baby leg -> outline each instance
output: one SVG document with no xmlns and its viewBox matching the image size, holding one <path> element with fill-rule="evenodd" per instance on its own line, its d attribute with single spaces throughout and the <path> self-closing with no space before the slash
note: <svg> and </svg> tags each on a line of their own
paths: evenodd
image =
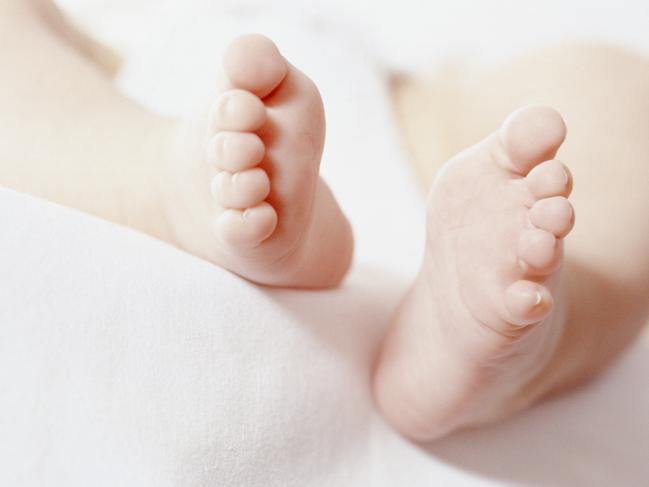
<svg viewBox="0 0 649 487">
<path fill-rule="evenodd" d="M 476 206 L 474 219 L 462 218 L 451 228 L 456 232 L 476 231 L 483 224 L 483 242 L 464 236 L 451 243 L 442 240 L 449 232 L 439 235 L 439 220 L 450 221 L 464 205 L 444 209 L 440 201 L 477 202 L 496 187 L 488 184 L 482 192 L 474 184 L 485 184 L 484 173 L 476 181 L 475 170 L 460 175 L 469 158 L 477 159 L 479 152 L 463 153 L 462 162 L 441 173 L 431 191 L 428 252 L 420 277 L 397 315 L 377 366 L 375 389 L 378 401 L 389 420 L 401 431 L 420 441 L 435 438 L 451 430 L 501 418 L 543 397 L 586 381 L 608 365 L 643 328 L 649 309 L 649 63 L 644 58 L 616 49 L 593 46 L 577 46 L 535 52 L 491 71 L 456 70 L 444 79 L 401 84 L 395 98 L 407 138 L 426 181 L 433 178 L 430 161 L 440 162 L 492 132 L 510 112 L 523 105 L 540 104 L 553 106 L 562 114 L 568 128 L 567 140 L 556 157 L 568 165 L 576 183 L 571 199 L 577 214 L 577 224 L 566 242 L 564 266 L 555 257 L 561 249 L 550 245 L 550 238 L 526 238 L 508 229 L 493 253 L 487 245 L 499 231 L 495 223 L 486 225 L 494 211 L 502 217 L 516 207 L 485 204 Z M 494 316 L 513 326 L 522 322 L 507 305 L 511 297 L 494 269 L 491 274 L 478 265 L 490 261 L 496 270 L 521 260 L 530 281 L 552 291 L 555 311 L 537 316 L 537 320 L 517 332 L 493 335 Z M 523 125 L 519 116 L 499 130 L 499 140 L 515 144 L 505 150 L 519 169 L 539 141 L 552 141 L 541 159 L 553 159 L 559 125 L 539 112 L 531 124 Z M 542 218 L 529 212 L 528 224 L 561 237 L 565 229 L 551 227 L 568 208 L 556 198 L 565 196 L 571 177 L 558 161 L 530 172 L 526 177 L 545 175 L 528 188 L 554 202 Z M 470 266 L 476 272 L 465 272 L 471 244 L 485 253 Z M 439 189 L 447 188 L 451 176 L 462 183 L 440 200 Z M 421 127 L 444 127 L 443 136 L 433 130 L 424 139 Z M 492 316 L 479 315 L 489 311 L 489 303 L 506 306 Z M 454 311 L 466 309 L 471 320 L 460 320 Z M 546 306 L 547 295 L 540 289 L 540 301 L 533 308 Z M 475 319 L 484 326 L 479 334 L 468 323 Z M 558 281 L 544 284 L 549 269 Z M 473 287 L 490 274 L 496 280 Z M 513 133 L 523 134 L 532 131 L 517 142 Z M 510 198 L 502 192 L 499 205 Z"/>
</svg>

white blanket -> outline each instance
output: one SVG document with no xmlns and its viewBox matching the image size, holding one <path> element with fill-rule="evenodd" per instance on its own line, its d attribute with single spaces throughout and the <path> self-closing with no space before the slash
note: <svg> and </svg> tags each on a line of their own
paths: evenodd
<svg viewBox="0 0 649 487">
<path fill-rule="evenodd" d="M 625 359 L 590 387 L 535 408 L 507 422 L 479 431 L 457 434 L 425 450 L 412 446 L 391 432 L 374 413 L 367 384 L 371 361 L 391 310 L 405 287 L 402 279 L 377 269 L 358 268 L 342 289 L 326 292 L 271 291 L 259 288 L 169 246 L 97 219 L 3 189 L 0 195 L 0 352 L 0 486 L 106 487 L 225 486 L 301 487 L 534 485 L 573 486 L 644 485 L 649 472 L 645 454 L 649 449 L 649 343 L 642 341 Z"/>
<path fill-rule="evenodd" d="M 642 485 L 649 475 L 646 453 L 649 449 L 649 341 L 641 341 L 622 361 L 591 386 L 554 401 L 547 402 L 500 425 L 453 436 L 424 449 L 401 440 L 374 413 L 368 384 L 371 362 L 391 312 L 415 272 L 423 243 L 422 203 L 398 148 L 381 73 L 376 69 L 368 44 L 337 24 L 320 24 L 303 16 L 257 16 L 233 3 L 216 14 L 143 3 L 139 15 L 111 8 L 95 24 L 127 50 L 131 60 L 122 82 L 126 90 L 162 112 L 176 113 L 194 102 L 184 94 L 207 89 L 224 40 L 241 31 L 261 30 L 274 36 L 286 54 L 315 78 L 322 90 L 328 111 L 329 135 L 323 170 L 355 226 L 359 246 L 354 271 L 342 289 L 321 293 L 261 289 L 213 266 L 145 236 L 86 215 L 6 190 L 0 190 L 0 445 L 0 486 L 305 486 L 554 485 L 576 486 Z M 147 27 L 126 33 L 128 19 Z"/>
</svg>

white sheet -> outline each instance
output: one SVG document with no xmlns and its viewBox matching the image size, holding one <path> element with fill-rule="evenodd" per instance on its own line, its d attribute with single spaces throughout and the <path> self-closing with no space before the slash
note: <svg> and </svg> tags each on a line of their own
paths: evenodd
<svg viewBox="0 0 649 487">
<path fill-rule="evenodd" d="M 0 189 L 0 276 L 0 485 L 39 487 L 187 486 L 342 487 L 534 485 L 575 486 L 644 485 L 649 472 L 645 454 L 649 449 L 649 342 L 643 340 L 620 363 L 590 387 L 539 406 L 503 424 L 478 431 L 457 434 L 427 449 L 418 449 L 393 434 L 373 412 L 367 380 L 372 358 L 390 312 L 403 290 L 404 280 L 380 270 L 359 267 L 342 289 L 326 292 L 273 291 L 256 287 L 221 270 L 152 239 L 58 206 Z"/>
<path fill-rule="evenodd" d="M 338 24 L 311 22 L 300 13 L 287 16 L 257 15 L 238 4 L 216 5 L 214 15 L 179 4 L 140 3 L 137 9 L 110 8 L 94 22 L 132 56 L 122 85 L 136 97 L 164 112 L 177 113 L 193 102 L 186 94 L 197 92 L 211 83 L 210 69 L 226 39 L 240 31 L 261 30 L 276 37 L 284 51 L 318 81 L 328 109 L 329 135 L 324 170 L 356 228 L 359 245 L 355 269 L 345 287 L 335 291 L 310 293 L 261 289 L 164 244 L 88 216 L 3 189 L 0 198 L 0 364 L 0 486 L 326 486 L 531 485 L 578 486 L 643 485 L 649 475 L 646 454 L 649 449 L 649 342 L 643 340 L 615 367 L 590 387 L 538 407 L 498 426 L 455 435 L 427 449 L 415 448 L 391 432 L 373 412 L 367 381 L 373 355 L 392 309 L 417 268 L 422 238 L 420 199 L 398 151 L 380 72 L 374 68 L 371 43 Z M 368 174 L 372 184 L 358 185 Z"/>
<path fill-rule="evenodd" d="M 59 0 L 92 23 L 107 37 L 121 41 L 124 48 L 132 45 L 134 39 L 141 43 L 157 41 L 142 37 L 141 21 L 125 24 L 134 27 L 127 29 L 115 28 L 115 18 L 132 19 L 139 12 L 149 19 L 151 14 L 169 9 L 217 8 L 219 14 L 232 14 L 252 25 L 251 18 L 272 14 L 288 18 L 297 14 L 311 19 L 314 24 L 335 23 L 371 47 L 373 56 L 389 67 L 410 70 L 433 69 L 438 62 L 460 56 L 474 61 L 491 62 L 536 46 L 573 40 L 610 42 L 636 49 L 649 50 L 649 37 L 645 34 L 649 19 L 649 3 L 644 0 L 546 0 L 541 3 L 535 0 L 437 0 L 275 0 L 271 2 L 258 0 Z"/>
</svg>

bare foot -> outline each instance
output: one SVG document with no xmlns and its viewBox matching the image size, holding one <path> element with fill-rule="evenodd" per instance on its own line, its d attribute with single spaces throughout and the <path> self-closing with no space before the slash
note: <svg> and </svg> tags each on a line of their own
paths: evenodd
<svg viewBox="0 0 649 487">
<path fill-rule="evenodd" d="M 5 26 L 12 45 L 29 42 L 30 50 L 0 49 L 1 59 L 15 74 L 0 81 L 1 106 L 0 127 L 5 134 L 0 171 L 0 184 L 91 213 L 157 237 L 255 282 L 265 285 L 318 288 L 338 285 L 349 267 L 354 246 L 350 226 L 319 173 L 325 128 L 323 108 L 319 93 L 312 81 L 285 60 L 271 41 L 257 34 L 237 39 L 227 50 L 223 64 L 226 89 L 185 122 L 157 116 L 120 94 L 108 77 L 68 42 L 73 35 L 55 10 L 41 10 L 51 4 L 18 2 L 0 3 L 1 19 L 14 19 Z"/>
<path fill-rule="evenodd" d="M 339 283 L 349 268 L 353 249 L 351 229 L 329 189 L 319 176 L 319 166 L 323 148 L 325 131 L 324 111 L 318 90 L 310 79 L 287 62 L 269 39 L 258 35 L 248 35 L 235 40 L 227 49 L 223 65 L 227 88 L 217 97 L 207 117 L 200 117 L 199 127 L 189 122 L 182 131 L 180 156 L 173 157 L 168 188 L 167 215 L 176 243 L 187 250 L 248 279 L 265 285 L 316 288 L 333 286 Z"/>
<path fill-rule="evenodd" d="M 567 198 L 572 184 L 570 173 L 563 164 L 552 159 L 565 137 L 565 126 L 560 115 L 551 109 L 538 107 L 519 110 L 510 116 L 498 132 L 449 161 L 440 172 L 429 193 L 426 253 L 418 279 L 399 310 L 383 348 L 374 379 L 377 402 L 387 418 L 400 432 L 416 440 L 431 440 L 457 428 L 493 421 L 527 405 L 523 392 L 526 384 L 543 372 L 556 349 L 564 324 L 562 296 L 559 286 L 563 239 L 574 225 L 574 212 Z"/>
</svg>

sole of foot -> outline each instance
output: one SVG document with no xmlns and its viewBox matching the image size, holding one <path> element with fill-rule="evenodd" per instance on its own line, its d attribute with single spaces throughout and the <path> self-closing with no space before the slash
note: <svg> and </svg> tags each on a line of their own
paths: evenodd
<svg viewBox="0 0 649 487">
<path fill-rule="evenodd" d="M 174 235 L 179 246 L 256 283 L 273 286 L 304 288 L 323 288 L 335 286 L 341 281 L 350 266 L 353 250 L 353 240 L 350 226 L 326 184 L 318 175 L 325 135 L 324 111 L 320 95 L 314 83 L 305 75 L 286 61 L 272 41 L 260 35 L 247 35 L 237 39 L 227 48 L 223 62 L 224 86 L 206 116 L 199 116 L 200 122 L 186 124 L 182 131 L 182 157 L 176 157 L 170 183 L 175 201 L 168 205 Z"/>
<path fill-rule="evenodd" d="M 405 435 L 415 440 L 424 441 L 435 439 L 453 430 L 498 420 L 527 405 L 529 401 L 522 392 L 527 384 L 541 373 L 555 352 L 564 326 L 560 284 L 563 241 L 574 225 L 574 211 L 568 199 L 572 186 L 571 174 L 566 166 L 554 158 L 566 135 L 566 127 L 560 115 L 548 107 L 528 107 L 513 113 L 496 133 L 447 162 L 431 188 L 427 204 L 427 237 L 426 252 L 418 279 L 402 304 L 386 339 L 375 372 L 374 385 L 377 402 L 389 422 Z"/>
</svg>

